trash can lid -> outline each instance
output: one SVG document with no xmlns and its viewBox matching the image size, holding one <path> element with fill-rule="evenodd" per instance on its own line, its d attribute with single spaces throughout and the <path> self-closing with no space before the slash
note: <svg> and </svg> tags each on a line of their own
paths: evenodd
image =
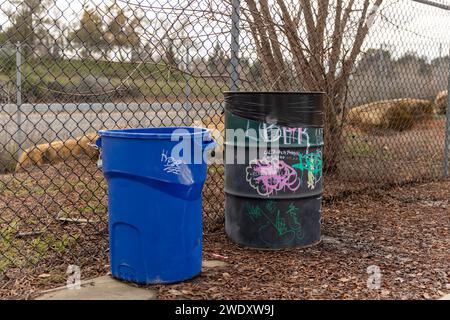
<svg viewBox="0 0 450 320">
<path fill-rule="evenodd" d="M 159 139 L 170 140 L 174 137 L 181 137 L 188 136 L 201 138 L 206 138 L 206 140 L 210 140 L 211 138 L 209 129 L 196 127 L 159 127 L 155 128 L 132 128 L 128 129 L 106 130 L 100 130 L 99 133 L 100 137 L 114 137 L 118 138 L 141 139 Z"/>
</svg>

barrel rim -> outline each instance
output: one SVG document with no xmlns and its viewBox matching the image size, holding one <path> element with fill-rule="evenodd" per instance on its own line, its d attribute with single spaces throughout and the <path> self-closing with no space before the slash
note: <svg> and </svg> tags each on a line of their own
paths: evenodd
<svg viewBox="0 0 450 320">
<path fill-rule="evenodd" d="M 100 137 L 126 138 L 133 139 L 151 139 L 170 140 L 174 137 L 200 136 L 201 137 L 205 135 L 210 134 L 211 130 L 206 128 L 197 127 L 181 126 L 180 127 L 174 126 L 169 127 L 142 128 L 112 129 L 114 130 L 99 130 L 98 133 Z M 147 132 L 151 129 L 163 129 L 162 128 L 171 130 L 184 129 L 189 131 L 187 132 L 176 132 L 178 133 L 170 132 L 166 133 L 160 132 Z M 141 132 L 143 131 L 148 131 L 146 132 Z"/>
<path fill-rule="evenodd" d="M 224 91 L 223 94 L 234 94 L 255 95 L 267 95 L 271 94 L 276 95 L 323 95 L 326 93 L 322 91 Z"/>
</svg>

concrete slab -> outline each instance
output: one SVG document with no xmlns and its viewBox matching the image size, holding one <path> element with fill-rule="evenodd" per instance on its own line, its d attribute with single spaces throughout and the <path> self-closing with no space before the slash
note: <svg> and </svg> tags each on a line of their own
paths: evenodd
<svg viewBox="0 0 450 320">
<path fill-rule="evenodd" d="M 222 268 L 227 266 L 227 263 L 223 261 L 217 260 L 204 260 L 202 263 L 202 267 L 205 268 Z"/>
<path fill-rule="evenodd" d="M 70 289 L 64 286 L 59 288 L 49 290 L 42 293 L 36 300 L 151 300 L 156 299 L 156 292 L 145 288 L 140 288 L 132 284 L 130 284 L 116 280 L 109 276 L 104 276 L 82 282 L 80 289 Z"/>
<path fill-rule="evenodd" d="M 151 300 L 156 299 L 156 292 L 147 288 L 141 288 L 129 283 L 119 281 L 109 276 L 102 276 L 91 280 L 83 281 L 80 289 L 69 288 L 65 286 L 49 290 L 42 292 L 35 300 Z M 204 260 L 202 264 L 203 269 L 220 268 L 224 268 L 228 266 L 226 262 L 218 260 Z"/>
</svg>

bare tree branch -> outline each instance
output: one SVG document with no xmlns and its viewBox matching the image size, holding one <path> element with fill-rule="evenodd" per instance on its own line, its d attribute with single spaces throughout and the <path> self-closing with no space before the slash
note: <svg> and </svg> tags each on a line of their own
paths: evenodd
<svg viewBox="0 0 450 320">
<path fill-rule="evenodd" d="M 278 75 L 281 70 L 278 69 L 273 56 L 271 50 L 270 42 L 267 36 L 266 28 L 264 27 L 264 23 L 261 17 L 261 15 L 254 0 L 246 0 L 248 6 L 253 19 L 253 22 L 258 33 L 258 40 L 260 43 L 260 48 L 265 68 L 264 72 L 267 72 L 268 79 L 275 79 Z M 275 89 L 279 89 L 277 86 Z"/>
<path fill-rule="evenodd" d="M 278 79 L 281 86 L 285 88 L 289 87 L 289 82 L 286 76 L 285 72 L 283 72 L 286 68 L 278 39 L 276 37 L 276 33 L 273 20 L 270 11 L 267 0 L 260 0 L 260 3 L 262 15 L 266 23 L 266 27 L 269 35 L 270 34 L 274 36 L 270 40 L 271 45 L 274 57 L 274 61 L 276 64 L 276 68 L 280 71 Z"/>
</svg>

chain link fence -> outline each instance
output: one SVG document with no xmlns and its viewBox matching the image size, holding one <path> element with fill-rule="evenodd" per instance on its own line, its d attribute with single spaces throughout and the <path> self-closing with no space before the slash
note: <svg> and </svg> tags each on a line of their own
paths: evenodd
<svg viewBox="0 0 450 320">
<path fill-rule="evenodd" d="M 84 265 L 107 265 L 108 245 L 106 184 L 97 165 L 98 151 L 91 146 L 99 129 L 192 125 L 214 128 L 218 142 L 223 142 L 223 91 L 283 91 L 318 90 L 326 92 L 325 165 L 325 196 L 331 199 L 341 193 L 411 181 L 440 178 L 445 174 L 448 148 L 448 86 L 449 80 L 450 14 L 448 1 L 435 1 L 441 8 L 405 0 L 392 1 L 190 0 L 52 0 L 0 0 L 0 279 L 17 281 L 25 270 L 36 273 L 73 264 Z M 223 164 L 209 165 L 204 194 L 204 216 L 205 232 L 215 232 L 223 223 Z"/>
</svg>

